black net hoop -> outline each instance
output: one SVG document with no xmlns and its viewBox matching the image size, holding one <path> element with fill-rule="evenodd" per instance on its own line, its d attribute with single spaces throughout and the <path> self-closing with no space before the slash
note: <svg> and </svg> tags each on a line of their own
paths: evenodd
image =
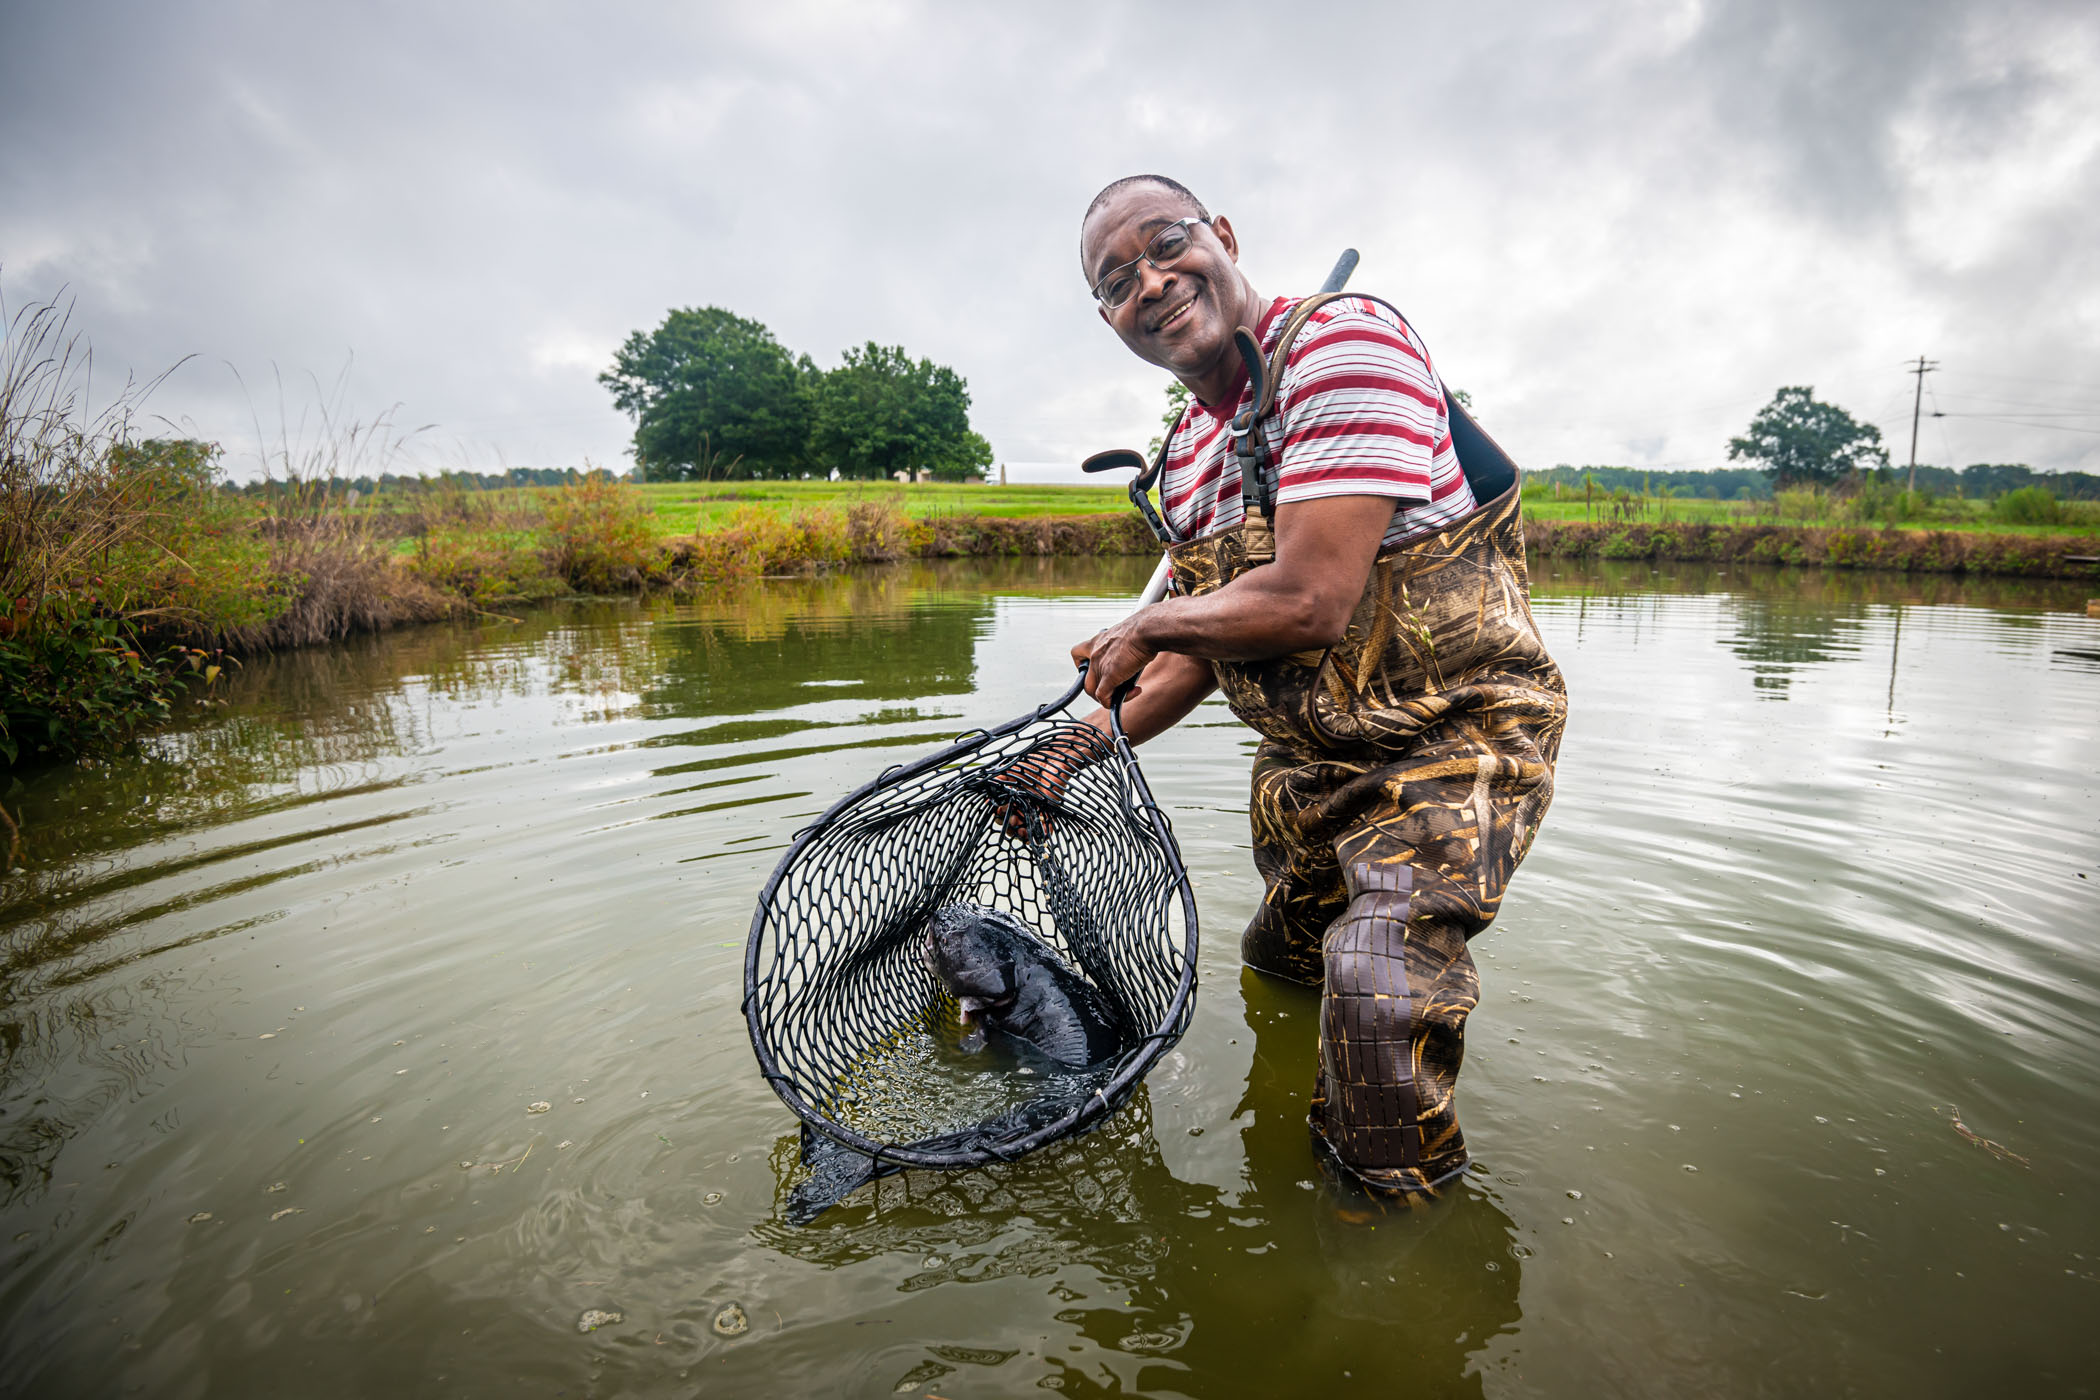
<svg viewBox="0 0 2100 1400">
<path fill-rule="evenodd" d="M 1084 673 L 1061 698 L 994 729 L 968 734 L 917 761 L 894 767 L 837 803 L 795 837 L 760 896 L 747 943 L 743 1008 L 760 1069 L 783 1101 L 811 1131 L 873 1159 L 879 1172 L 909 1167 L 956 1169 L 1006 1161 L 1095 1126 L 1127 1101 L 1150 1068 L 1183 1034 L 1192 1016 L 1199 929 L 1193 892 L 1168 820 L 1154 800 L 1112 706 L 1112 738 L 1064 713 L 1081 692 Z M 1009 1098 L 991 1107 L 913 1066 L 954 1008 L 922 959 L 924 931 L 935 909 L 954 901 L 980 904 L 1018 916 L 1108 997 L 1125 1024 L 1125 1049 L 1079 1075 L 1004 1082 Z"/>
</svg>

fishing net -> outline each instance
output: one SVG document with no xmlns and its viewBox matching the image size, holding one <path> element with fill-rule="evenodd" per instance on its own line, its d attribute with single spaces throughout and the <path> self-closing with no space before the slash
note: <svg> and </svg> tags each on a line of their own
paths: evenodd
<svg viewBox="0 0 2100 1400">
<path fill-rule="evenodd" d="M 802 1160 L 811 1162 L 820 1136 L 872 1160 L 875 1175 L 910 1167 L 954 1169 L 1005 1161 L 1097 1125 L 1126 1101 L 1149 1069 L 1183 1033 L 1192 1013 L 1198 926 L 1192 892 L 1167 818 L 1155 803 L 1118 722 L 1113 739 L 1064 713 L 1081 691 L 1077 682 L 1062 698 L 992 730 L 972 733 L 919 760 L 890 770 L 842 800 L 796 837 L 761 894 L 747 945 L 743 1010 L 764 1077 L 802 1122 Z M 1001 910 L 1023 922 L 1106 997 L 1121 1023 L 1120 1054 L 1084 1069 L 1067 1070 L 960 1051 L 955 1003 L 931 973 L 924 955 L 927 924 L 937 909 L 957 902 Z"/>
</svg>

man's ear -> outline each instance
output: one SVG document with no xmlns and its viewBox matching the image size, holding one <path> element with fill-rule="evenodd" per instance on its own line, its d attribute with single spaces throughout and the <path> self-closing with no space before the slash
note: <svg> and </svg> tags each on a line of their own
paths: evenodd
<svg viewBox="0 0 2100 1400">
<path fill-rule="evenodd" d="M 1112 326 L 1110 315 L 1106 306 L 1101 303 L 1098 299 L 1095 299 L 1096 308 L 1099 315 L 1104 324 L 1108 324 Z"/>
<path fill-rule="evenodd" d="M 1213 216 L 1210 227 L 1235 264 L 1238 260 L 1238 248 L 1236 236 L 1228 219 L 1224 215 Z"/>
</svg>

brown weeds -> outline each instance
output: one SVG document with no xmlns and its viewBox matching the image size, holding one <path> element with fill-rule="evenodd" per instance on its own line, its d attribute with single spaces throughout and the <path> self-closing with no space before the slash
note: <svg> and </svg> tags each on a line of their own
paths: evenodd
<svg viewBox="0 0 2100 1400">
<path fill-rule="evenodd" d="M 573 484 L 560 487 L 545 505 L 545 528 L 552 571 L 578 592 L 600 594 L 643 589 L 661 575 L 663 554 L 658 545 L 649 505 L 631 485 L 601 473 L 594 473 Z"/>
</svg>

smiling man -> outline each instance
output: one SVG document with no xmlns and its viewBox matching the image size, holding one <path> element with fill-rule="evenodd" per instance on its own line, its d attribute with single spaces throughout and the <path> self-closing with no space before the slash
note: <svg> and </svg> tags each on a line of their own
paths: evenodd
<svg viewBox="0 0 2100 1400">
<path fill-rule="evenodd" d="M 1454 1105 L 1466 1018 L 1479 996 L 1468 940 L 1487 926 L 1550 801 L 1566 691 L 1530 617 L 1515 467 L 1445 394 L 1426 347 L 1391 306 L 1363 296 L 1264 299 L 1241 270 L 1235 230 L 1176 181 L 1148 174 L 1114 182 L 1095 198 L 1081 225 L 1081 260 L 1103 320 L 1134 354 L 1175 374 L 1195 398 L 1155 463 L 1174 579 L 1172 595 L 1072 648 L 1098 701 L 1134 678 L 1123 721 L 1135 743 L 1158 735 L 1221 686 L 1234 713 L 1263 736 L 1254 765 L 1251 818 L 1265 901 L 1243 936 L 1243 957 L 1255 970 L 1321 986 L 1324 994 L 1311 1129 L 1331 1161 L 1371 1188 L 1433 1194 L 1467 1165 Z M 1243 329 L 1260 352 L 1258 381 L 1234 339 Z"/>
</svg>

